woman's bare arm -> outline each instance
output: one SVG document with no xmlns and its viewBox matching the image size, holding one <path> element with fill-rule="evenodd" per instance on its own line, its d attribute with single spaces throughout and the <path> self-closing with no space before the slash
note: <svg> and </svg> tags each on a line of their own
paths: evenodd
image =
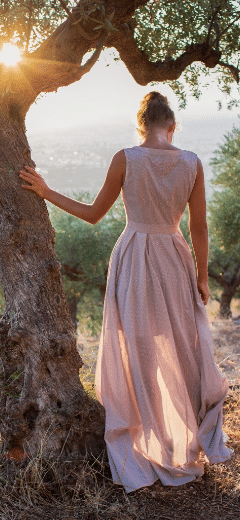
<svg viewBox="0 0 240 520">
<path fill-rule="evenodd" d="M 109 167 L 104 184 L 92 204 L 87 204 L 74 200 L 59 193 L 49 188 L 42 177 L 33 169 L 28 166 L 25 166 L 25 170 L 20 170 L 20 177 L 31 185 L 22 185 L 23 188 L 33 191 L 56 206 L 77 217 L 92 224 L 96 224 L 108 211 L 114 203 L 119 194 L 125 178 L 126 162 L 124 150 L 119 150 L 114 156 Z"/>
<path fill-rule="evenodd" d="M 209 298 L 208 279 L 208 230 L 206 218 L 206 205 L 203 168 L 200 160 L 198 158 L 197 163 L 197 173 L 194 187 L 188 202 L 190 218 L 189 223 L 190 232 L 197 265 L 197 279 L 198 289 L 204 304 L 206 304 Z"/>
</svg>

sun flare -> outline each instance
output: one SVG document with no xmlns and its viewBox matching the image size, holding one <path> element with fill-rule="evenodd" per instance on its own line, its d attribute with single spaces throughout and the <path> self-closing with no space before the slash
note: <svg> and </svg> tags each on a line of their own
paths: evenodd
<svg viewBox="0 0 240 520">
<path fill-rule="evenodd" d="M 17 46 L 12 44 L 4 43 L 1 51 L 0 52 L 0 62 L 4 63 L 7 66 L 13 66 L 17 64 L 17 63 L 20 59 L 20 52 Z"/>
</svg>

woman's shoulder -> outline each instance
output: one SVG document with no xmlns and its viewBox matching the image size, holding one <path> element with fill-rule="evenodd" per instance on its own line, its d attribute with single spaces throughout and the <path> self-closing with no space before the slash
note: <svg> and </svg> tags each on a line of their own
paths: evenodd
<svg viewBox="0 0 240 520">
<path fill-rule="evenodd" d="M 126 162 L 126 158 L 124 149 L 122 149 L 118 151 L 113 155 L 111 162 L 113 164 L 121 164 Z"/>
<path fill-rule="evenodd" d="M 187 155 L 196 161 L 197 161 L 198 157 L 198 155 L 194 152 L 190 150 L 182 150 L 182 152 L 186 155 Z"/>
<path fill-rule="evenodd" d="M 174 147 L 166 149 L 162 148 L 150 148 L 143 146 L 139 145 L 139 146 L 135 145 L 135 146 L 127 148 L 124 148 L 123 152 L 124 150 L 125 155 L 138 154 L 158 154 L 160 155 L 165 153 L 165 151 L 167 155 L 168 153 L 174 157 L 175 156 L 181 156 L 186 159 L 191 158 L 197 160 L 198 157 L 196 153 L 192 151 L 178 148 Z"/>
</svg>

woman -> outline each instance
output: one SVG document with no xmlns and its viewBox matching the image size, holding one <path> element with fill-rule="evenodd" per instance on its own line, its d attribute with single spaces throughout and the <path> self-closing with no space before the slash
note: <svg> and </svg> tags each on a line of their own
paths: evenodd
<svg viewBox="0 0 240 520">
<path fill-rule="evenodd" d="M 105 437 L 113 481 L 123 485 L 127 492 L 150 485 L 159 478 L 164 485 L 181 485 L 203 474 L 203 461 L 222 462 L 230 457 L 232 451 L 224 445 L 225 438 L 222 429 L 222 405 L 228 389 L 227 381 L 214 363 L 211 338 L 204 306 L 209 297 L 207 264 L 208 244 L 203 168 L 195 153 L 176 148 L 171 144 L 175 126 L 175 117 L 166 98 L 157 92 L 152 92 L 143 97 L 138 114 L 139 132 L 143 138 L 142 145 L 117 152 L 111 162 L 104 184 L 93 203 L 89 205 L 68 198 L 48 188 L 44 180 L 31 168 L 26 166 L 19 176 L 30 184 L 21 186 L 30 190 L 73 215 L 94 225 L 105 215 L 117 198 L 121 189 L 127 216 L 127 225 L 114 248 L 110 261 L 102 330 L 95 379 L 97 397 L 106 409 L 106 422 Z M 188 202 L 190 213 L 190 229 L 197 267 L 197 278 L 190 250 L 179 229 L 179 222 Z"/>
</svg>

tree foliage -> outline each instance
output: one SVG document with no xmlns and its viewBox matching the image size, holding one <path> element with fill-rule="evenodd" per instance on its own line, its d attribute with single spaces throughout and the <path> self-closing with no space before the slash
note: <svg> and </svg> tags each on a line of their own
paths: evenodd
<svg viewBox="0 0 240 520">
<path fill-rule="evenodd" d="M 62 267 L 63 284 L 69 305 L 73 298 L 81 308 L 81 320 L 85 325 L 85 329 L 93 333 L 99 332 L 99 327 L 101 324 L 103 302 L 106 286 L 107 274 L 109 259 L 113 248 L 125 225 L 125 214 L 123 204 L 120 198 L 119 198 L 109 212 L 99 223 L 94 226 L 74 217 L 51 205 L 50 210 L 50 218 L 56 232 L 55 247 L 57 257 Z M 88 203 L 92 200 L 88 192 L 74 193 L 74 199 Z"/>
<path fill-rule="evenodd" d="M 220 302 L 220 313 L 224 316 L 231 316 L 230 307 L 231 299 L 239 293 L 240 281 L 240 236 L 239 232 L 240 226 L 240 163 L 239 159 L 240 153 L 240 129 L 234 127 L 233 131 L 224 136 L 224 142 L 215 152 L 215 156 L 211 162 L 214 173 L 214 177 L 212 183 L 216 187 L 209 205 L 210 252 L 209 259 L 209 274 L 213 282 L 213 286 L 221 286 L 223 290 Z"/>
<path fill-rule="evenodd" d="M 180 57 L 184 50 L 192 45 L 204 42 L 211 39 L 212 43 L 215 41 L 216 48 L 221 51 L 221 62 L 230 63 L 238 68 L 240 57 L 239 51 L 240 35 L 240 29 L 239 20 L 240 12 L 238 3 L 234 1 L 219 0 L 218 2 L 205 0 L 183 2 L 164 0 L 160 2 L 153 1 L 137 10 L 134 17 L 137 23 L 135 31 L 139 47 L 146 52 L 150 60 L 154 61 Z M 234 78 L 231 71 L 217 65 L 212 73 L 203 63 L 195 62 L 186 68 L 182 75 L 194 97 L 199 98 L 202 91 L 202 85 L 200 81 L 200 74 L 204 74 L 206 78 L 205 86 L 208 87 L 213 73 L 217 78 L 219 89 L 225 94 L 230 94 Z M 186 92 L 182 82 L 178 80 L 168 82 L 179 98 L 181 107 L 186 107 Z M 237 104 L 237 100 L 230 99 L 228 104 L 229 109 Z"/>
<path fill-rule="evenodd" d="M 18 1 L 12 0 L 1 0 L 0 17 L 1 43 L 8 42 L 16 43 L 22 51 L 34 50 L 51 34 L 66 16 L 65 12 L 58 0 L 22 0 Z"/>
<path fill-rule="evenodd" d="M 97 276 L 99 282 L 105 282 L 105 272 L 112 249 L 125 224 L 125 219 L 123 206 L 119 198 L 115 204 L 104 218 L 99 223 L 94 226 L 74 217 L 54 206 L 51 206 L 50 213 L 51 222 L 53 223 L 56 233 L 55 249 L 59 260 L 62 265 L 66 265 L 71 269 L 81 266 L 82 272 L 82 281 L 90 284 L 95 282 Z M 76 200 L 88 202 L 92 199 L 88 193 L 75 194 L 74 197 Z"/>
<path fill-rule="evenodd" d="M 87 40 L 92 38 L 93 42 L 86 47 L 85 52 L 96 46 L 96 35 L 108 34 L 108 39 L 103 43 L 107 47 L 115 47 L 135 79 L 142 84 L 153 81 L 167 81 L 178 96 L 181 108 L 186 106 L 186 90 L 179 78 L 181 73 L 193 96 L 199 98 L 202 91 L 202 74 L 206 77 L 205 87 L 209 85 L 210 79 L 215 76 L 222 93 L 230 95 L 234 81 L 238 81 L 240 50 L 240 4 L 234 0 L 190 0 L 183 2 L 176 0 L 144 0 L 129 4 L 129 16 L 125 4 L 125 0 L 117 3 L 100 0 L 82 0 L 77 3 L 73 0 L 2 0 L 0 10 L 1 42 L 11 41 L 17 44 L 29 56 L 48 38 L 64 19 L 68 18 L 80 38 Z M 131 55 L 135 53 L 135 65 L 131 61 L 131 57 L 124 49 L 124 39 Z M 238 101 L 230 97 L 228 99 L 228 107 L 232 108 Z M 126 21 L 121 21 L 121 3 Z M 91 27 L 91 37 L 87 31 L 89 23 Z M 219 109 L 223 102 L 219 101 Z M 138 72 L 136 65 L 139 61 Z"/>
<path fill-rule="evenodd" d="M 227 252 L 233 259 L 240 260 L 240 236 L 239 232 L 240 226 L 240 137 L 240 128 L 233 127 L 233 131 L 224 136 L 224 143 L 214 152 L 215 156 L 211 161 L 214 176 L 212 182 L 215 188 L 209 207 L 210 214 L 209 219 L 211 233 L 215 238 L 215 243 L 220 247 L 222 251 Z"/>
</svg>

